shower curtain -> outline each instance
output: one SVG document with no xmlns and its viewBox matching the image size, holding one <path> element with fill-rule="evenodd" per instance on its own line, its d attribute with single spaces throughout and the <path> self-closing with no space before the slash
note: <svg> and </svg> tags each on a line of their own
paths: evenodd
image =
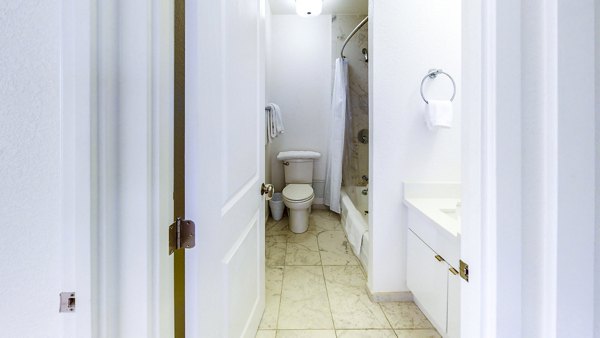
<svg viewBox="0 0 600 338">
<path fill-rule="evenodd" d="M 324 197 L 324 203 L 333 211 L 337 213 L 341 213 L 340 202 L 340 197 L 342 182 L 342 168 L 344 148 L 344 136 L 346 125 L 346 116 L 348 112 L 348 62 L 341 57 L 336 60 L 331 110 L 332 118 L 330 132 L 329 149 Z"/>
</svg>

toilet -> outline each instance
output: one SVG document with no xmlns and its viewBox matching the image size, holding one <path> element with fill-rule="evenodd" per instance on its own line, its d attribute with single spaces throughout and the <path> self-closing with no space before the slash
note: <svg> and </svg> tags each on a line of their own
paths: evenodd
<svg viewBox="0 0 600 338">
<path fill-rule="evenodd" d="M 278 154 L 277 159 L 282 162 L 284 169 L 285 187 L 282 192 L 284 204 L 288 208 L 289 222 L 290 230 L 295 233 L 303 233 L 307 231 L 309 223 L 309 216 L 314 198 L 314 192 L 312 186 L 314 161 L 321 157 L 320 153 L 312 151 L 285 151 Z"/>
</svg>

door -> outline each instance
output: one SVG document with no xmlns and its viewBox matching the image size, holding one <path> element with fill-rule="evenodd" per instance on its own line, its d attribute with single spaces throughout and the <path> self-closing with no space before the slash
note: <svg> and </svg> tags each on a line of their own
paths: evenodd
<svg viewBox="0 0 600 338">
<path fill-rule="evenodd" d="M 254 337 L 264 308 L 264 203 L 260 191 L 264 176 L 264 42 L 263 36 L 264 0 L 220 0 L 188 2 L 185 10 L 186 34 L 185 105 L 185 201 L 186 217 L 196 222 L 196 248 L 185 252 L 186 286 L 186 337 Z"/>
</svg>

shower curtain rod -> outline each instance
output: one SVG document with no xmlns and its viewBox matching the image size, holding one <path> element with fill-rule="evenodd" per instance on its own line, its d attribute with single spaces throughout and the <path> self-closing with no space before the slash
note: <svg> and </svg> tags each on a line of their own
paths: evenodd
<svg viewBox="0 0 600 338">
<path fill-rule="evenodd" d="M 346 39 L 341 50 L 341 52 L 340 54 L 342 59 L 346 57 L 344 55 L 343 53 L 345 48 L 349 41 L 357 32 L 359 30 L 368 22 L 368 16 L 362 20 L 350 34 Z"/>
</svg>

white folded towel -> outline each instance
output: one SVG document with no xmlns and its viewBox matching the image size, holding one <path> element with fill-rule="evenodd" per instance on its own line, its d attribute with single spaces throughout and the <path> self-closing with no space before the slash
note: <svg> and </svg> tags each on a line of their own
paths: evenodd
<svg viewBox="0 0 600 338">
<path fill-rule="evenodd" d="M 274 138 L 284 133 L 285 129 L 284 130 L 283 120 L 280 108 L 277 104 L 271 103 L 267 106 L 271 108 L 267 110 L 267 137 L 268 143 L 272 142 Z"/>
<path fill-rule="evenodd" d="M 447 100 L 430 100 L 427 106 L 426 122 L 429 129 L 432 130 L 437 127 L 450 128 L 452 127 L 453 115 L 453 109 L 452 102 Z"/>
<path fill-rule="evenodd" d="M 355 255 L 359 258 L 362 248 L 364 235 L 368 232 L 368 228 L 364 228 L 365 223 L 359 221 L 362 217 L 357 210 L 348 210 L 342 209 L 342 214 L 344 229 L 345 233 Z M 342 205 L 347 205 L 350 203 L 352 203 L 350 199 L 347 195 L 342 195 Z M 353 213 L 352 215 L 349 213 Z"/>
</svg>

